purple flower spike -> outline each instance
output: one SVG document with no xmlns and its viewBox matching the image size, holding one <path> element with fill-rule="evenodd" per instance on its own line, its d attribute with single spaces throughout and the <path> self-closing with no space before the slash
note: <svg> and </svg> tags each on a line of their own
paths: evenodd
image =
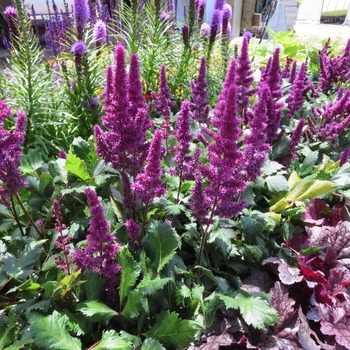
<svg viewBox="0 0 350 350">
<path fill-rule="evenodd" d="M 162 170 L 160 165 L 163 153 L 162 141 L 164 136 L 162 131 L 158 129 L 154 132 L 154 136 L 150 145 L 149 152 L 147 157 L 146 164 L 143 171 L 137 175 L 136 180 L 132 186 L 132 188 L 139 197 L 142 203 L 146 204 L 150 204 L 155 197 L 159 197 L 167 192 L 166 188 L 162 187 L 162 180 L 159 178 L 162 174 Z"/>
<path fill-rule="evenodd" d="M 192 107 L 193 113 L 193 119 L 198 122 L 202 124 L 204 123 L 208 123 L 209 109 L 210 105 L 208 100 L 209 94 L 207 90 L 208 86 L 206 79 L 206 58 L 202 57 L 198 76 L 197 80 L 191 82 L 192 97 L 193 101 Z"/>
<path fill-rule="evenodd" d="M 226 2 L 225 0 L 215 0 L 215 1 L 214 9 L 216 10 L 220 10 L 220 12 L 223 8 Z"/>
<path fill-rule="evenodd" d="M 18 15 L 17 9 L 12 6 L 7 6 L 4 11 L 4 12 L 7 17 L 8 21 L 9 31 L 12 39 L 13 38 L 19 38 L 18 23 L 19 18 Z"/>
<path fill-rule="evenodd" d="M 96 46 L 99 46 L 105 43 L 107 39 L 107 33 L 105 21 L 99 20 L 94 24 L 93 38 Z"/>
<path fill-rule="evenodd" d="M 173 151 L 177 153 L 173 159 L 173 160 L 179 167 L 181 174 L 186 172 L 186 164 L 190 161 L 191 157 L 188 155 L 189 153 L 190 144 L 192 139 L 190 131 L 190 106 L 191 104 L 189 100 L 184 100 L 181 105 L 180 113 L 177 120 L 175 136 L 177 140 L 178 144 L 174 147 Z"/>
<path fill-rule="evenodd" d="M 226 3 L 223 7 L 222 16 L 223 19 L 227 19 L 227 20 L 231 19 L 232 15 L 232 9 L 231 5 L 227 4 Z"/>
<path fill-rule="evenodd" d="M 246 37 L 248 41 L 248 42 L 253 38 L 253 34 L 249 31 L 245 31 L 247 32 L 244 32 L 243 37 Z"/>
<path fill-rule="evenodd" d="M 346 148 L 343 152 L 341 156 L 340 162 L 339 165 L 340 166 L 344 165 L 347 161 L 348 163 L 350 152 L 350 148 Z"/>
<path fill-rule="evenodd" d="M 85 28 L 87 21 L 89 18 L 89 9 L 88 5 L 87 0 L 73 0 L 73 12 L 74 22 L 77 29 L 78 37 L 79 40 L 81 40 L 83 36 L 83 29 Z"/>
<path fill-rule="evenodd" d="M 82 66 L 82 59 L 83 55 L 87 52 L 86 45 L 81 41 L 76 41 L 78 42 L 74 43 L 71 50 L 74 56 L 74 58 L 76 69 L 78 76 L 79 76 L 83 73 Z"/>
<path fill-rule="evenodd" d="M 109 233 L 110 225 L 108 221 L 104 217 L 104 208 L 100 202 L 95 192 L 92 189 L 88 188 L 84 192 L 88 200 L 88 205 L 92 219 L 90 220 L 89 233 L 87 237 L 88 244 L 86 248 L 82 249 L 78 249 L 73 253 L 72 260 L 82 271 L 88 270 L 96 272 L 106 279 L 105 294 L 106 302 L 112 306 L 115 301 L 115 289 L 119 281 L 118 274 L 121 266 L 114 262 L 121 245 L 115 241 L 115 237 Z"/>
<path fill-rule="evenodd" d="M 253 107 L 253 115 L 249 123 L 250 134 L 244 136 L 243 142 L 247 144 L 246 148 L 244 150 L 245 162 L 245 166 L 247 177 L 247 181 L 255 182 L 261 172 L 261 169 L 266 159 L 267 153 L 270 149 L 270 147 L 267 143 L 266 130 L 268 118 L 267 113 L 267 102 L 269 99 L 270 91 L 269 86 L 265 83 L 260 88 L 258 93 L 259 99 L 257 103 Z"/>
<path fill-rule="evenodd" d="M 302 111 L 302 106 L 305 100 L 305 94 L 308 90 L 309 86 L 308 83 L 308 79 L 306 73 L 306 65 L 304 61 L 301 66 L 297 76 L 294 81 L 291 90 L 290 88 L 288 99 L 287 98 L 288 110 L 287 115 L 289 119 L 292 119 L 295 113 Z"/>
<path fill-rule="evenodd" d="M 25 113 L 21 111 L 17 113 L 17 117 L 14 131 L 10 132 L 4 129 L 3 126 L 4 119 L 11 117 L 11 110 L 6 103 L 0 100 L 0 180 L 4 183 L 0 187 L 0 198 L 4 203 L 5 205 L 9 205 L 8 196 L 14 196 L 18 194 L 19 189 L 26 186 L 26 183 L 24 178 L 19 170 L 20 162 L 22 154 L 22 150 L 21 145 L 23 144 L 25 137 L 25 132 L 27 120 Z"/>
<path fill-rule="evenodd" d="M 189 47 L 189 26 L 186 24 L 185 23 L 182 27 L 182 34 L 183 42 L 185 47 Z"/>
<path fill-rule="evenodd" d="M 58 157 L 62 159 L 67 159 L 67 152 L 66 154 L 65 150 L 61 149 L 58 154 Z"/>
<path fill-rule="evenodd" d="M 132 244 L 136 244 L 137 243 L 137 239 L 140 233 L 140 228 L 138 224 L 132 219 L 127 219 L 125 223 L 125 226 L 128 233 L 130 237 L 130 241 Z"/>
<path fill-rule="evenodd" d="M 198 23 L 201 25 L 203 23 L 205 11 L 206 5 L 206 0 L 197 0 L 196 3 L 198 14 Z"/>
</svg>

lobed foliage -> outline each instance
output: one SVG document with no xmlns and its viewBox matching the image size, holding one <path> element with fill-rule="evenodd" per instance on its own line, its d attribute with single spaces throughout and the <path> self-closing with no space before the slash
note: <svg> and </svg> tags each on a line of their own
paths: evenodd
<svg viewBox="0 0 350 350">
<path fill-rule="evenodd" d="M 212 23 L 206 27 L 202 17 L 206 2 L 191 0 L 184 26 L 176 22 L 171 1 L 132 1 L 131 8 L 118 6 L 110 13 L 97 11 L 94 4 L 76 0 L 73 15 L 55 13 L 55 21 L 47 23 L 48 51 L 41 52 L 19 1 L 11 11 L 14 28 L 11 35 L 9 69 L 1 72 L 0 136 L 0 349 L 153 349 L 349 349 L 350 340 L 347 330 L 349 315 L 349 173 L 349 43 L 339 55 L 327 40 L 319 52 L 315 49 L 288 48 L 292 33 L 276 34 L 273 40 L 280 44 L 268 53 L 246 34 L 239 47 L 232 47 L 227 22 L 231 11 L 223 1 L 216 1 Z"/>
</svg>

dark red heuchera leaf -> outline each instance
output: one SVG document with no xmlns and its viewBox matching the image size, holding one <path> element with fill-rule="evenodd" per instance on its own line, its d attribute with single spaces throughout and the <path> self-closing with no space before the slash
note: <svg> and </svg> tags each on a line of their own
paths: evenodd
<svg viewBox="0 0 350 350">
<path fill-rule="evenodd" d="M 301 219 L 309 226 L 320 226 L 324 225 L 329 226 L 336 226 L 339 222 L 343 221 L 343 214 L 342 216 L 343 208 L 343 204 L 337 204 L 333 207 L 331 211 L 327 204 L 325 200 L 318 199 L 314 198 L 316 199 L 311 199 L 309 204 L 305 211 L 301 216 Z M 329 209 L 330 213 L 325 209 Z"/>
<path fill-rule="evenodd" d="M 328 287 L 329 286 L 329 282 L 327 280 L 324 276 L 324 274 L 320 271 L 314 271 L 311 267 L 297 259 L 298 264 L 300 271 L 305 278 L 309 281 L 320 283 L 326 287 Z"/>
<path fill-rule="evenodd" d="M 300 271 L 298 267 L 290 267 L 286 261 L 276 257 L 271 257 L 266 259 L 262 262 L 262 265 L 273 264 L 278 265 L 278 267 L 279 277 L 282 283 L 286 285 L 292 285 L 296 283 L 303 281 L 303 277 L 304 276 L 300 275 Z"/>
<path fill-rule="evenodd" d="M 270 289 L 273 285 L 273 281 L 272 280 L 267 272 L 262 272 L 258 270 L 253 270 L 250 276 L 243 279 L 241 289 L 249 293 L 256 292 L 261 292 L 268 293 Z"/>
<path fill-rule="evenodd" d="M 301 216 L 301 219 L 307 224 L 320 226 L 324 224 L 325 220 L 325 218 L 322 212 L 326 207 L 327 205 L 326 201 L 318 199 L 311 199 L 310 202 L 305 211 Z"/>
</svg>

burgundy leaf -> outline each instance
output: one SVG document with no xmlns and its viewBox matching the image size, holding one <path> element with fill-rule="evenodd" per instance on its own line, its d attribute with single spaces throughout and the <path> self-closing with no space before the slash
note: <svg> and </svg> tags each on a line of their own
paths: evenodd
<svg viewBox="0 0 350 350">
<path fill-rule="evenodd" d="M 298 260 L 298 265 L 303 276 L 312 281 L 313 282 L 317 282 L 327 287 L 329 286 L 329 282 L 327 280 L 324 276 L 324 274 L 320 271 L 316 271 L 312 270 L 312 268 Z"/>
<path fill-rule="evenodd" d="M 327 206 L 326 201 L 318 199 L 311 199 L 310 202 L 305 211 L 301 216 L 301 219 L 307 224 L 316 225 L 320 226 L 324 224 L 325 220 L 325 219 L 322 214 L 322 212 L 326 206 Z"/>
<path fill-rule="evenodd" d="M 335 325 L 325 321 L 321 321 L 321 330 L 323 334 L 328 335 L 334 335 L 336 340 L 338 344 L 343 346 L 347 349 L 350 349 L 350 332 L 349 325 L 347 325 L 343 323 L 338 323 Z"/>
<path fill-rule="evenodd" d="M 296 301 L 289 297 L 287 288 L 279 282 L 277 281 L 274 286 L 270 291 L 272 295 L 270 304 L 278 311 L 279 320 L 273 327 L 276 333 L 277 333 L 283 329 L 285 329 L 290 322 L 295 321 L 296 317 L 296 313 L 294 307 Z"/>
<path fill-rule="evenodd" d="M 290 267 L 285 260 L 282 260 L 276 257 L 272 257 L 265 259 L 262 263 L 262 265 L 273 264 L 278 265 L 279 277 L 282 283 L 286 285 L 291 285 L 302 281 L 303 277 L 304 276 L 300 275 L 300 270 L 296 267 Z"/>
<path fill-rule="evenodd" d="M 350 268 L 350 222 L 344 222 L 346 221 L 338 223 L 336 227 L 327 226 L 321 227 L 305 228 L 309 235 L 308 243 L 313 246 L 326 247 L 330 247 L 335 250 L 337 261 L 342 264 L 348 268 Z"/>
<path fill-rule="evenodd" d="M 268 273 L 259 271 L 260 270 L 252 270 L 251 275 L 248 277 L 243 279 L 241 289 L 245 290 L 245 291 L 250 293 L 253 292 L 263 292 L 268 293 L 273 283 L 272 279 L 269 277 Z"/>
<path fill-rule="evenodd" d="M 307 350 L 321 350 L 321 347 L 315 343 L 315 341 L 310 337 L 311 331 L 308 322 L 302 311 L 300 307 L 298 312 L 301 323 L 298 331 L 299 341 L 303 348 Z"/>
</svg>

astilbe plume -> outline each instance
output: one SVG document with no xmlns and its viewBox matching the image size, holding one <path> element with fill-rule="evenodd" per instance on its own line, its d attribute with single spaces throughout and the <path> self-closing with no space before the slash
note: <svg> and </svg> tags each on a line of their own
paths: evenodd
<svg viewBox="0 0 350 350">
<path fill-rule="evenodd" d="M 215 0 L 214 6 L 214 10 L 221 10 L 219 11 L 223 10 L 223 8 L 226 2 L 225 0 Z"/>
<path fill-rule="evenodd" d="M 162 186 L 163 183 L 160 177 L 162 174 L 161 161 L 163 157 L 163 148 L 162 146 L 163 134 L 162 130 L 158 129 L 154 132 L 154 136 L 151 142 L 148 153 L 145 165 L 143 171 L 138 174 L 136 178 L 134 183 L 132 184 L 132 188 L 142 203 L 146 205 L 151 204 L 155 197 L 159 197 L 167 192 L 167 189 Z"/>
<path fill-rule="evenodd" d="M 201 124 L 209 124 L 209 111 L 210 105 L 208 100 L 209 94 L 207 90 L 208 86 L 206 78 L 207 71 L 206 70 L 206 58 L 202 56 L 201 60 L 198 76 L 196 81 L 191 81 L 191 86 L 192 98 L 193 102 L 191 106 L 193 114 L 191 118 Z"/>
<path fill-rule="evenodd" d="M 289 150 L 286 156 L 283 157 L 280 161 L 285 167 L 289 167 L 291 165 L 291 161 L 293 161 L 297 156 L 296 152 L 296 148 L 300 142 L 300 141 L 305 123 L 305 119 L 300 119 L 297 125 L 292 134 L 290 143 Z"/>
<path fill-rule="evenodd" d="M 190 156 L 190 145 L 192 140 L 191 131 L 191 114 L 190 108 L 191 104 L 189 100 L 184 100 L 181 105 L 180 112 L 176 124 L 175 132 L 175 136 L 177 141 L 177 145 L 172 149 L 176 154 L 173 158 L 173 160 L 179 170 L 177 174 L 180 178 L 179 192 L 183 180 L 194 180 L 194 169 L 197 165 L 199 155 L 197 149 L 196 150 L 194 156 Z"/>
<path fill-rule="evenodd" d="M 171 108 L 174 104 L 174 101 L 172 101 L 172 95 L 168 83 L 166 75 L 166 66 L 162 65 L 160 70 L 159 83 L 158 94 L 153 93 L 155 107 L 158 114 L 164 119 L 161 126 L 165 133 L 166 149 L 168 149 L 168 139 L 170 135 L 171 129 L 170 119 L 171 113 Z"/>
<path fill-rule="evenodd" d="M 345 48 L 341 56 L 336 57 L 332 57 L 328 49 L 329 47 L 329 41 L 325 44 L 324 48 L 320 51 L 319 55 L 320 69 L 319 86 L 319 90 L 327 92 L 333 88 L 336 88 L 339 83 L 346 82 L 350 77 L 350 39 L 349 39 Z"/>
<path fill-rule="evenodd" d="M 77 34 L 78 40 L 82 40 L 83 36 L 83 31 L 86 26 L 87 22 L 89 18 L 89 9 L 88 5 L 87 0 L 73 0 L 73 11 L 74 23 L 77 30 Z"/>
<path fill-rule="evenodd" d="M 148 109 L 142 91 L 142 85 L 140 80 L 138 60 L 135 54 L 131 55 L 130 60 L 130 71 L 128 76 L 126 68 L 125 48 L 121 45 L 117 45 L 115 52 L 115 67 L 107 67 L 107 75 L 106 88 L 104 94 L 104 110 L 105 114 L 102 118 L 102 124 L 110 130 L 105 132 L 96 124 L 94 128 L 96 143 L 96 153 L 112 164 L 114 168 L 120 172 L 124 188 L 124 203 L 127 207 L 132 209 L 135 205 L 131 191 L 129 176 L 135 178 L 136 174 L 142 167 L 147 154 L 146 132 L 153 124 L 148 117 Z"/>
<path fill-rule="evenodd" d="M 53 216 L 56 221 L 55 225 L 55 229 L 59 234 L 59 235 L 54 243 L 55 246 L 62 251 L 64 258 L 60 257 L 56 257 L 55 260 L 56 265 L 67 274 L 70 275 L 70 268 L 69 264 L 68 257 L 70 250 L 69 244 L 71 241 L 72 237 L 68 235 L 65 236 L 63 231 L 66 229 L 66 225 L 62 223 L 63 220 L 60 208 L 59 201 L 54 199 L 53 204 Z"/>
<path fill-rule="evenodd" d="M 241 136 L 242 132 L 240 128 L 241 120 L 238 116 L 238 105 L 237 101 L 238 95 L 238 89 L 235 82 L 235 60 L 232 60 L 228 74 L 226 78 L 223 91 L 221 95 L 225 97 L 220 106 L 220 110 L 212 119 L 212 124 L 217 130 L 213 136 L 213 141 L 209 144 L 207 154 L 209 161 L 208 168 L 200 164 L 199 168 L 202 174 L 208 181 L 208 185 L 204 190 L 211 209 L 211 216 L 210 221 L 214 215 L 227 218 L 237 215 L 246 205 L 245 201 L 238 200 L 238 196 L 243 192 L 247 185 L 244 176 L 244 162 L 243 155 L 238 146 L 238 141 Z"/>
<path fill-rule="evenodd" d="M 14 130 L 11 132 L 4 129 L 4 120 L 11 116 L 11 110 L 5 102 L 0 100 L 0 179 L 2 183 L 0 186 L 0 198 L 8 207 L 9 203 L 8 197 L 17 195 L 19 190 L 27 184 L 19 169 L 22 152 L 22 145 L 25 140 L 25 132 L 27 120 L 25 113 L 21 111 L 17 112 L 17 117 Z"/>
<path fill-rule="evenodd" d="M 253 71 L 251 67 L 251 63 L 249 58 L 248 47 L 249 43 L 247 37 L 243 37 L 241 52 L 237 59 L 236 78 L 236 83 L 238 87 L 238 107 L 241 109 L 244 122 L 247 123 L 248 121 L 248 116 L 247 111 L 249 103 L 249 96 L 255 93 L 255 89 L 249 91 L 254 81 L 253 75 Z"/>
<path fill-rule="evenodd" d="M 140 228 L 138 224 L 132 219 L 127 219 L 125 222 L 125 226 L 130 238 L 130 242 L 133 244 L 135 244 L 137 243 L 137 239 L 140 233 Z"/>
<path fill-rule="evenodd" d="M 281 90 L 282 83 L 281 78 L 281 74 L 279 56 L 280 51 L 278 47 L 274 52 L 272 59 L 270 58 L 268 63 L 261 77 L 260 84 L 261 85 L 265 82 L 267 83 L 271 92 L 270 96 L 272 97 L 267 101 L 268 121 L 268 125 L 266 129 L 268 139 L 268 143 L 272 144 L 274 140 L 278 139 L 278 130 L 281 126 L 282 112 L 282 108 L 285 104 L 279 100 L 284 96 Z"/>
<path fill-rule="evenodd" d="M 348 163 L 350 152 L 350 148 L 348 148 L 350 147 L 346 148 L 343 152 L 341 156 L 339 165 L 341 166 L 345 164 L 347 161 Z"/>
<path fill-rule="evenodd" d="M 331 101 L 326 105 L 323 105 L 322 108 L 317 108 L 313 106 L 312 109 L 314 116 L 315 122 L 308 118 L 309 129 L 312 128 L 313 135 L 313 139 L 321 141 L 330 141 L 334 143 L 338 138 L 343 131 L 347 128 L 350 123 L 350 90 L 346 90 L 345 92 L 340 94 L 335 102 Z"/>
<path fill-rule="evenodd" d="M 104 208 L 94 190 L 87 188 L 84 192 L 87 198 L 89 210 L 92 217 L 89 224 L 87 239 L 88 245 L 82 249 L 76 249 L 72 256 L 72 262 L 83 271 L 88 270 L 95 272 L 99 274 L 106 279 L 105 292 L 106 301 L 110 306 L 114 305 L 116 292 L 115 289 L 119 281 L 119 277 L 120 265 L 115 262 L 116 257 L 121 245 L 117 243 L 115 237 L 109 232 L 110 228 L 110 223 L 104 218 Z"/>
<path fill-rule="evenodd" d="M 293 83 L 296 77 L 297 73 L 297 62 L 295 59 L 292 64 L 292 66 L 289 77 L 289 83 Z"/>
<path fill-rule="evenodd" d="M 282 79 L 287 78 L 291 77 L 290 76 L 291 70 L 291 65 L 292 65 L 294 61 L 289 57 L 287 57 L 286 60 L 285 66 L 283 70 L 281 72 L 281 77 Z"/>
<path fill-rule="evenodd" d="M 287 115 L 289 119 L 293 118 L 294 114 L 302 111 L 302 106 L 305 100 L 305 95 L 309 89 L 308 79 L 306 72 L 306 65 L 304 61 L 302 63 L 297 76 L 294 81 L 292 87 L 289 91 L 289 95 L 286 102 L 288 107 Z"/>
<path fill-rule="evenodd" d="M 242 142 L 247 145 L 244 150 L 246 181 L 250 181 L 254 182 L 261 173 L 262 167 L 266 159 L 267 154 L 270 149 L 270 146 L 267 142 L 266 129 L 268 121 L 267 108 L 267 102 L 270 97 L 270 91 L 269 87 L 265 82 L 258 91 L 258 102 L 253 107 L 253 111 L 252 116 L 249 122 L 249 134 L 245 135 Z"/>
</svg>

